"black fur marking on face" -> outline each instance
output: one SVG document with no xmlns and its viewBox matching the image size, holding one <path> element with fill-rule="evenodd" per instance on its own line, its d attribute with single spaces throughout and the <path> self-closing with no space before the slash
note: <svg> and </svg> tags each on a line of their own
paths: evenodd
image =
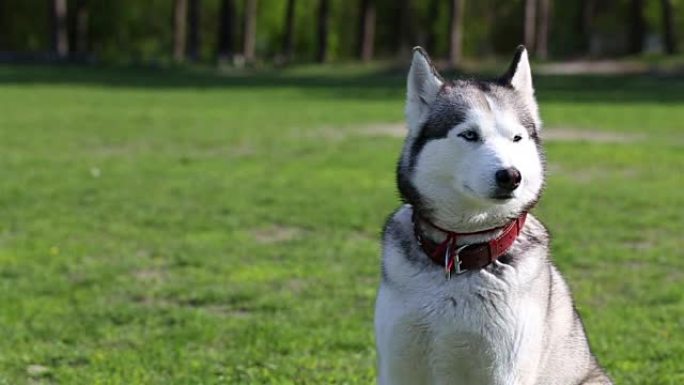
<svg viewBox="0 0 684 385">
<path fill-rule="evenodd" d="M 410 204 L 419 211 L 423 212 L 423 206 L 420 194 L 410 180 L 410 176 L 412 173 L 412 169 L 402 163 L 401 158 L 397 167 L 397 187 L 401 198 L 404 203 Z"/>
<path fill-rule="evenodd" d="M 418 136 L 412 144 L 410 149 L 409 160 L 409 167 L 412 169 L 415 165 L 418 156 L 427 142 L 431 140 L 445 138 L 453 127 L 465 121 L 466 114 L 464 108 L 447 102 L 445 106 L 437 105 L 428 118 L 421 128 Z"/>
<path fill-rule="evenodd" d="M 408 149 L 408 156 L 406 160 L 401 157 L 397 167 L 397 186 L 402 199 L 406 203 L 410 204 L 423 215 L 428 215 L 427 209 L 423 204 L 420 194 L 410 179 L 413 172 L 419 155 L 428 141 L 438 139 L 445 138 L 453 127 L 461 123 L 465 120 L 466 108 L 459 103 L 453 100 L 439 100 L 432 106 L 432 110 L 427 120 L 422 126 L 417 137 L 411 144 Z M 441 92 L 445 94 L 450 86 L 444 86 Z M 443 95 L 445 99 L 450 97 L 447 95 Z"/>
</svg>

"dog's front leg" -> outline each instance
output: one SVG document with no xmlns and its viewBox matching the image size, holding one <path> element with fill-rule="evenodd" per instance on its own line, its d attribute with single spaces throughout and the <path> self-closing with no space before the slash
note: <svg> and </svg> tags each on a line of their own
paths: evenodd
<svg viewBox="0 0 684 385">
<path fill-rule="evenodd" d="M 406 301 L 392 289 L 382 285 L 379 292 L 376 304 L 375 329 L 378 360 L 378 385 L 432 385 L 429 374 L 427 356 L 426 352 L 429 345 L 427 332 L 420 322 L 414 310 L 408 306 Z"/>
</svg>

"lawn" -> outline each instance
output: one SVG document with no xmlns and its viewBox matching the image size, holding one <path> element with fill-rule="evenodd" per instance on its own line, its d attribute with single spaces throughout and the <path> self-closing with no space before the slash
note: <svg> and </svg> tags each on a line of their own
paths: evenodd
<svg viewBox="0 0 684 385">
<path fill-rule="evenodd" d="M 198 69 L 143 69 L 0 66 L 0 384 L 367 384 L 373 382 L 375 358 L 372 327 L 374 297 L 379 278 L 379 232 L 385 217 L 399 204 L 394 185 L 394 165 L 402 140 L 376 127 L 400 123 L 403 115 L 403 73 L 362 68 L 306 68 L 241 76 Z M 570 282 L 596 354 L 618 384 L 684 384 L 684 210 L 684 79 L 680 77 L 563 77 L 545 76 L 536 79 L 547 131 L 588 132 L 587 136 L 547 142 L 549 179 L 544 197 L 535 212 L 552 231 L 554 259 Z M 607 140 L 590 140 L 595 131 L 610 133 Z"/>
</svg>

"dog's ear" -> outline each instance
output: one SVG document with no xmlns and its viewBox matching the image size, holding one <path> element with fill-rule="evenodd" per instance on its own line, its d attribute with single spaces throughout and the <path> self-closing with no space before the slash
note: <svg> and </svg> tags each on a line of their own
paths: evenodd
<svg viewBox="0 0 684 385">
<path fill-rule="evenodd" d="M 430 105 L 436 98 L 443 83 L 443 80 L 437 72 L 430 60 L 426 52 L 420 47 L 413 48 L 413 57 L 407 80 L 407 91 L 406 116 L 410 134 L 416 134 L 420 126 L 425 120 L 429 111 Z"/>
<path fill-rule="evenodd" d="M 518 92 L 524 104 L 532 115 L 535 124 L 536 130 L 539 130 L 541 123 L 538 110 L 538 105 L 535 98 L 532 76 L 527 50 L 522 44 L 517 48 L 513 59 L 507 71 L 501 78 L 501 82 L 506 85 L 511 87 Z"/>
<path fill-rule="evenodd" d="M 527 95 L 534 95 L 534 91 L 531 71 L 527 51 L 524 46 L 520 45 L 516 50 L 514 57 L 507 71 L 502 78 L 503 82 L 509 85 L 522 94 Z"/>
</svg>

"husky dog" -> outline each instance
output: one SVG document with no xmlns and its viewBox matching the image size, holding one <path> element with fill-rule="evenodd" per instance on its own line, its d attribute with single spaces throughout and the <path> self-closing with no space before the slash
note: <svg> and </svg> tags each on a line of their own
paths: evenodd
<svg viewBox="0 0 684 385">
<path fill-rule="evenodd" d="M 406 113 L 408 133 L 397 169 L 398 188 L 405 204 L 388 219 L 383 232 L 382 281 L 376 302 L 375 327 L 379 366 L 378 381 L 380 385 L 534 385 L 565 385 L 612 384 L 591 353 L 582 323 L 574 307 L 568 286 L 549 258 L 549 236 L 541 222 L 527 213 L 539 198 L 544 182 L 544 165 L 539 134 L 541 126 L 526 49 L 520 46 L 508 70 L 500 79 L 492 81 L 465 80 L 445 81 L 438 75 L 424 50 L 415 48 L 407 83 Z"/>
</svg>

